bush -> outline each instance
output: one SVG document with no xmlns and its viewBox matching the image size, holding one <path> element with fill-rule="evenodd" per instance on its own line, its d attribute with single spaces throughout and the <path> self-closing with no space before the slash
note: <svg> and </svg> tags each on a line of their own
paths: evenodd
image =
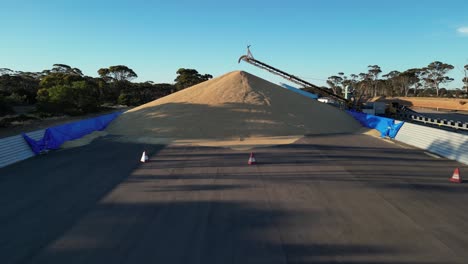
<svg viewBox="0 0 468 264">
<path fill-rule="evenodd" d="M 15 93 L 13 93 L 6 97 L 5 96 L 5 100 L 10 103 L 8 104 L 15 105 L 22 105 L 27 103 L 27 97 L 26 95 L 22 95 Z"/>
<path fill-rule="evenodd" d="M 85 81 L 81 81 L 72 83 L 72 88 L 75 98 L 74 102 L 77 108 L 84 113 L 88 113 L 97 111 L 100 105 L 99 98 L 99 94 L 98 87 L 89 84 Z"/>
<path fill-rule="evenodd" d="M 77 115 L 96 111 L 99 107 L 99 95 L 96 87 L 90 85 L 85 81 L 78 81 L 73 83 L 70 85 L 57 85 L 50 88 L 44 88 L 39 90 L 37 94 L 38 108 L 39 110 L 53 113 L 63 113 L 73 115 Z"/>
<path fill-rule="evenodd" d="M 128 91 L 126 92 L 122 91 L 118 98 L 118 104 L 122 105 L 131 106 L 135 106 L 140 105 L 142 104 L 141 99 L 141 97 L 135 92 L 137 91 Z"/>
<path fill-rule="evenodd" d="M 118 104 L 123 105 L 128 105 L 126 106 L 130 105 L 130 98 L 129 94 L 123 92 L 119 95 L 118 100 Z"/>
<path fill-rule="evenodd" d="M 12 106 L 10 105 L 4 96 L 0 95 L 0 116 L 4 116 L 5 115 L 14 113 Z"/>
<path fill-rule="evenodd" d="M 67 93 L 68 88 L 64 86 L 55 86 L 49 89 L 43 88 L 38 90 L 37 97 L 36 96 L 38 110 L 51 113 L 65 113 L 67 108 L 71 107 L 65 98 L 68 96 Z"/>
</svg>

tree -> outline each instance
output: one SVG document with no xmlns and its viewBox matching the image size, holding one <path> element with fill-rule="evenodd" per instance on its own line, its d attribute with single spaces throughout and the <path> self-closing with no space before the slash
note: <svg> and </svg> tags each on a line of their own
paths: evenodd
<svg viewBox="0 0 468 264">
<path fill-rule="evenodd" d="M 213 78 L 213 76 L 209 74 L 205 74 L 203 75 L 199 74 L 197 70 L 193 69 L 189 69 L 181 68 L 176 72 L 178 75 L 174 81 L 176 82 L 175 84 L 176 88 L 178 91 L 192 86 L 208 80 Z"/>
<path fill-rule="evenodd" d="M 110 66 L 109 68 L 102 68 L 98 70 L 98 74 L 105 80 L 109 82 L 131 81 L 133 79 L 138 77 L 136 73 L 130 68 L 124 65 L 118 65 L 114 66 Z"/>
<path fill-rule="evenodd" d="M 58 73 L 71 74 L 76 75 L 83 76 L 83 74 L 81 70 L 77 68 L 73 68 L 68 65 L 64 64 L 54 64 L 52 69 L 48 72 L 53 73 Z M 44 72 L 47 73 L 47 70 Z"/>
<path fill-rule="evenodd" d="M 418 76 L 420 69 L 414 68 L 407 70 L 400 74 L 399 78 L 401 83 L 403 92 L 404 92 L 404 96 L 407 97 L 410 89 L 413 85 L 415 88 L 415 93 L 416 95 L 417 84 L 418 84 L 420 80 Z"/>
<path fill-rule="evenodd" d="M 415 78 L 418 80 L 413 84 L 414 90 L 414 96 L 418 96 L 420 95 L 418 91 L 421 90 L 424 92 L 424 89 L 427 85 L 424 79 L 425 73 L 425 72 L 424 68 L 413 68 L 412 71 L 414 71 Z"/>
<path fill-rule="evenodd" d="M 392 88 L 391 90 L 391 94 L 393 97 L 393 94 L 401 95 L 402 94 L 400 89 L 398 88 L 402 87 L 400 85 L 400 79 L 401 81 L 400 77 L 399 79 L 401 72 L 395 70 L 381 76 L 385 78 L 386 78 L 389 83 L 390 83 Z"/>
<path fill-rule="evenodd" d="M 343 92 L 347 86 L 355 87 L 354 86 L 355 84 L 358 77 L 358 76 L 354 74 L 350 74 L 349 78 L 342 72 L 341 72 L 337 74 L 341 75 L 343 79 L 342 85 L 343 89 Z M 348 92 L 350 92 L 349 90 Z"/>
<path fill-rule="evenodd" d="M 55 113 L 62 113 L 74 115 L 87 113 L 96 111 L 99 106 L 99 97 L 97 85 L 91 82 L 85 80 L 72 82 L 71 84 L 62 84 L 47 88 L 40 89 L 37 94 L 38 108 L 43 111 Z"/>
<path fill-rule="evenodd" d="M 382 72 L 381 68 L 377 65 L 369 65 L 368 68 L 368 74 L 371 80 L 372 85 L 373 89 L 373 96 L 376 97 L 377 95 L 377 87 L 379 74 Z"/>
<path fill-rule="evenodd" d="M 343 94 L 345 93 L 347 85 L 348 86 L 352 87 L 350 88 L 352 89 L 347 92 L 353 92 L 353 90 L 357 83 L 357 80 L 359 76 L 355 74 L 351 74 L 349 77 L 344 74 L 346 73 L 340 72 L 336 75 L 328 77 L 327 83 L 330 87 L 333 93 L 338 95 Z"/>
<path fill-rule="evenodd" d="M 337 95 L 342 92 L 343 81 L 344 81 L 342 77 L 333 75 L 335 76 L 330 76 L 327 81 L 327 83 L 330 87 L 335 95 Z"/>
<path fill-rule="evenodd" d="M 14 112 L 10 104 L 9 104 L 4 96 L 0 94 L 0 116 L 2 116 L 13 113 Z"/>
<path fill-rule="evenodd" d="M 118 98 L 118 103 L 122 105 L 135 106 L 143 104 L 152 101 L 169 94 L 174 90 L 174 85 L 162 83 L 158 84 L 148 81 L 143 83 L 133 83 L 131 87 L 124 88 L 121 92 Z"/>
<path fill-rule="evenodd" d="M 5 75 L 10 75 L 14 74 L 14 71 L 8 68 L 0 68 L 0 76 Z"/>
<path fill-rule="evenodd" d="M 117 65 L 115 66 L 111 66 L 108 68 L 102 68 L 98 70 L 98 73 L 101 77 L 104 82 L 100 84 L 101 94 L 105 102 L 112 103 L 119 103 L 119 98 L 123 91 L 134 86 L 132 84 L 130 81 L 138 77 L 136 73 L 130 68 L 124 65 Z M 121 99 L 120 101 L 129 101 L 126 99 Z"/>
<path fill-rule="evenodd" d="M 426 83 L 430 85 L 431 87 L 435 89 L 437 97 L 438 95 L 439 97 L 439 92 L 440 84 L 447 83 L 454 80 L 446 75 L 446 74 L 455 67 L 454 66 L 449 64 L 443 63 L 439 61 L 435 61 L 431 63 L 426 67 L 425 66 L 423 73 L 424 73 L 423 77 Z"/>
<path fill-rule="evenodd" d="M 465 77 L 463 79 L 464 86 L 466 94 L 467 92 L 468 94 L 468 64 L 464 66 L 464 71 Z"/>
<path fill-rule="evenodd" d="M 65 73 L 63 72 L 55 72 L 49 71 L 48 74 L 43 77 L 39 83 L 41 88 L 48 88 L 59 85 L 70 85 L 74 82 L 83 80 L 83 78 L 81 75 Z"/>
<path fill-rule="evenodd" d="M 396 71 L 392 71 L 385 75 L 382 76 L 386 78 L 387 78 L 392 87 L 392 92 L 397 94 L 398 95 L 407 97 L 410 89 L 414 85 L 419 82 L 419 78 L 417 76 L 419 69 L 410 69 L 403 72 Z"/>
<path fill-rule="evenodd" d="M 0 75 L 0 93 L 7 97 L 17 98 L 13 101 L 20 104 L 27 103 L 33 104 L 35 101 L 36 94 L 39 86 L 39 80 L 34 78 L 27 74 L 20 72 L 10 72 L 10 74 Z M 21 98 L 23 100 L 15 100 Z"/>
<path fill-rule="evenodd" d="M 64 64 L 54 64 L 52 69 L 42 71 L 43 76 L 39 84 L 40 88 L 36 94 L 37 106 L 39 110 L 47 112 L 71 114 L 73 115 L 87 113 L 96 111 L 99 107 L 101 98 L 99 90 L 98 81 L 93 78 L 88 76 L 84 76 L 80 69 L 71 67 Z"/>
<path fill-rule="evenodd" d="M 83 80 L 84 77 L 80 69 L 71 67 L 67 65 L 63 64 L 54 64 L 51 70 L 43 70 L 40 77 L 40 84 L 39 82 L 41 88 L 50 88 L 54 86 L 61 85 L 70 85 L 74 82 Z"/>
<path fill-rule="evenodd" d="M 359 97 L 370 95 L 369 92 L 369 88 L 371 85 L 371 78 L 368 73 L 361 73 L 357 76 L 359 77 L 357 84 L 357 87 L 359 91 L 360 95 Z"/>
</svg>

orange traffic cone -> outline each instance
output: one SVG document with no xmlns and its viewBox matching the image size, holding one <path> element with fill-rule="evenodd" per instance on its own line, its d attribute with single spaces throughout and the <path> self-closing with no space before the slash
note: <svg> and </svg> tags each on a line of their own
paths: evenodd
<svg viewBox="0 0 468 264">
<path fill-rule="evenodd" d="M 257 164 L 253 151 L 250 155 L 248 162 L 248 165 L 253 165 Z"/>
<path fill-rule="evenodd" d="M 460 175 L 459 168 L 456 168 L 453 173 L 452 177 L 450 178 L 450 182 L 458 183 L 462 183 L 462 179 Z"/>
<path fill-rule="evenodd" d="M 149 160 L 148 155 L 147 156 L 146 151 L 143 151 L 143 153 L 140 160 L 143 164 L 144 163 Z"/>
</svg>

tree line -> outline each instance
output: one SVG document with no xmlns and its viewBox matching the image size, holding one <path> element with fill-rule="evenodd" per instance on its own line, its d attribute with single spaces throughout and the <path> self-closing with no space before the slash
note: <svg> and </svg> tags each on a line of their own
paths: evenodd
<svg viewBox="0 0 468 264">
<path fill-rule="evenodd" d="M 366 97 L 387 96 L 425 96 L 448 97 L 458 97 L 467 96 L 468 92 L 468 65 L 464 65 L 464 76 L 462 80 L 464 84 L 463 89 L 449 90 L 440 86 L 446 84 L 454 80 L 446 75 L 455 67 L 449 64 L 438 61 L 434 61 L 425 67 L 408 69 L 402 72 L 394 70 L 382 75 L 382 71 L 379 65 L 369 65 L 367 72 L 363 73 L 346 75 L 341 71 L 336 75 L 330 76 L 327 80 L 330 89 L 337 95 L 343 95 L 347 86 L 353 90 L 356 98 Z"/>
<path fill-rule="evenodd" d="M 52 68 L 38 72 L 29 72 L 17 71 L 6 68 L 0 68 L 0 116 L 14 113 L 14 107 L 27 105 L 36 106 L 37 112 L 51 114 L 59 114 L 78 115 L 100 111 L 105 105 L 121 105 L 134 106 L 143 104 L 207 80 L 213 77 L 208 74 L 199 74 L 197 70 L 181 68 L 177 71 L 177 77 L 174 84 L 146 82 L 131 82 L 139 76 L 130 68 L 124 65 L 117 65 L 97 70 L 99 77 L 92 77 L 84 75 L 80 69 L 64 64 L 54 64 Z"/>
</svg>

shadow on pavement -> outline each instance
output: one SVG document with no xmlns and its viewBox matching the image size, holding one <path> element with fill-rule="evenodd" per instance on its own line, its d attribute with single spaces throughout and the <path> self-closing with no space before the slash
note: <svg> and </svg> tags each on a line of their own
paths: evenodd
<svg viewBox="0 0 468 264">
<path fill-rule="evenodd" d="M 164 146 L 145 146 L 137 144 L 120 143 L 110 138 L 98 140 L 87 146 L 60 151 L 52 152 L 47 155 L 35 157 L 0 169 L 0 199 L 1 203 L 0 218 L 0 258 L 2 263 L 15 263 L 23 261 L 60 236 L 92 208 L 105 196 L 124 180 L 140 165 L 139 160 L 144 148 L 155 154 Z"/>
<path fill-rule="evenodd" d="M 298 244 L 284 243 L 278 239 L 278 231 L 275 227 L 291 218 L 302 218 L 315 222 L 320 216 L 321 212 L 288 212 L 278 209 L 267 209 L 260 204 L 235 202 L 205 201 L 173 201 L 169 203 L 139 203 L 102 205 L 84 219 L 80 224 L 44 250 L 41 254 L 31 261 L 35 263 L 109 263 L 203 263 L 207 264 L 224 263 L 376 263 L 375 261 L 388 259 L 393 255 L 405 250 L 376 245 L 357 244 L 349 245 L 331 243 L 327 244 L 318 243 Z M 392 263 L 423 263 L 417 262 L 392 261 Z M 303 228 L 311 226 L 307 224 Z M 76 242 L 81 240 L 82 244 Z"/>
<path fill-rule="evenodd" d="M 443 159 L 437 160 L 418 150 L 406 150 L 367 136 L 306 138 L 293 145 L 254 149 L 259 165 L 246 165 L 250 151 L 245 152 L 219 148 L 176 146 L 146 146 L 103 139 L 85 147 L 52 153 L 48 156 L 39 157 L 0 170 L 0 199 L 2 206 L 0 213 L 0 259 L 5 263 L 307 263 L 407 263 L 420 264 L 437 257 L 447 259 L 446 263 L 465 254 L 462 233 L 468 226 L 444 225 L 467 217 L 457 204 L 451 205 L 455 197 L 461 205 L 466 199 L 466 185 L 448 185 L 447 181 L 457 163 Z M 143 148 L 150 152 L 150 162 L 140 165 L 139 160 Z M 441 232 L 440 225 L 432 226 L 438 220 L 445 229 Z M 442 242 L 449 246 L 442 248 L 437 247 Z"/>
</svg>

